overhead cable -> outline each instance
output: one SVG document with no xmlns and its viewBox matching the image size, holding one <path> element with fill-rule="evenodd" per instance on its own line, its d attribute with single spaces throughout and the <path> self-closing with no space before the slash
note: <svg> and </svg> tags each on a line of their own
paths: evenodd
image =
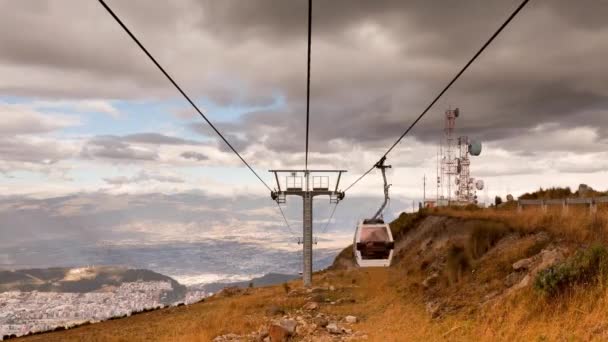
<svg viewBox="0 0 608 342">
<path fill-rule="evenodd" d="M 307 59 L 307 83 L 306 106 L 306 131 L 305 154 L 305 170 L 308 171 L 308 164 L 309 142 L 309 135 L 310 113 L 310 80 L 311 58 L 311 32 L 312 10 L 312 0 L 309 0 L 308 5 L 308 30 Z"/>
<path fill-rule="evenodd" d="M 524 0 L 511 14 L 506 20 L 493 34 L 474 55 L 440 92 L 429 104 L 416 119 L 390 147 L 382 156 L 381 159 L 387 156 L 401 141 L 422 118 L 444 94 L 460 77 L 484 51 L 504 29 L 517 15 L 527 4 L 530 0 Z M 345 192 L 350 189 L 373 170 L 375 166 L 373 166 L 358 178 L 350 185 L 346 188 Z"/>
<path fill-rule="evenodd" d="M 116 21 L 148 57 L 165 76 L 206 122 L 224 142 L 239 158 L 245 165 L 259 180 L 269 191 L 273 191 L 268 185 L 241 155 L 206 116 L 183 90 L 148 51 L 123 22 L 105 2 L 104 0 L 98 0 L 99 2 Z"/>
<path fill-rule="evenodd" d="M 336 202 L 332 210 L 328 220 L 327 220 L 325 225 L 322 231 L 322 233 L 326 233 L 327 231 L 327 229 L 331 222 L 333 218 L 339 203 L 341 202 Z"/>
<path fill-rule="evenodd" d="M 279 209 L 285 223 L 288 230 L 291 234 L 293 236 L 295 236 L 291 228 L 291 226 L 288 221 L 281 206 L 277 202 L 277 205 Z"/>
</svg>

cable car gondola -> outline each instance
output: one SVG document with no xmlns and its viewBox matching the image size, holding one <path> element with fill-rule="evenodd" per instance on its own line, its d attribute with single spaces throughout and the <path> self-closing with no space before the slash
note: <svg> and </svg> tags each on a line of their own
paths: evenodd
<svg viewBox="0 0 608 342">
<path fill-rule="evenodd" d="M 384 166 L 385 156 L 374 166 L 381 170 L 384 182 L 384 193 L 385 197 L 382 205 L 373 217 L 369 219 L 365 219 L 359 222 L 354 237 L 353 250 L 357 265 L 360 267 L 389 267 L 393 256 L 394 246 L 394 242 L 389 224 L 385 223 L 382 217 L 382 213 L 389 200 L 389 185 L 386 178 L 385 169 L 392 166 Z"/>
</svg>

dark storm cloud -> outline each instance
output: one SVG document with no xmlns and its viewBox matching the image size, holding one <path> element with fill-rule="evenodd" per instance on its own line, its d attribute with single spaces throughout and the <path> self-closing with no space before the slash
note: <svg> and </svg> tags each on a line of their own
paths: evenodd
<svg viewBox="0 0 608 342">
<path fill-rule="evenodd" d="M 336 1 L 314 4 L 313 48 L 312 113 L 311 130 L 313 144 L 321 151 L 328 140 L 340 138 L 368 146 L 380 146 L 391 142 L 407 127 L 441 87 L 475 51 L 516 5 L 518 1 L 502 2 L 469 1 L 453 3 L 421 1 L 390 1 L 357 3 Z M 492 141 L 525 134 L 528 127 L 549 122 L 560 122 L 565 126 L 592 124 L 607 125 L 605 115 L 596 115 L 608 107 L 606 82 L 608 75 L 600 73 L 608 48 L 604 40 L 597 40 L 597 30 L 608 28 L 602 14 L 608 3 L 553 1 L 532 4 L 526 9 L 444 98 L 411 133 L 420 140 L 435 143 L 440 135 L 443 110 L 449 106 L 461 106 L 464 115 L 458 122 L 461 132 L 485 141 Z M 203 26 L 226 38 L 277 39 L 285 44 L 305 39 L 305 2 L 295 4 L 275 1 L 261 1 L 244 5 L 226 0 L 207 9 L 213 16 L 206 17 Z M 367 23 L 376 25 L 385 32 L 396 49 L 403 53 L 404 60 L 395 59 L 391 65 L 379 64 L 371 55 L 365 68 L 350 68 L 348 78 L 362 82 L 341 83 L 334 75 L 342 75 L 340 69 L 328 70 L 327 55 L 320 50 L 318 42 L 330 42 L 340 47 L 348 46 L 348 31 L 362 27 Z M 292 152 L 301 150 L 301 146 L 295 142 L 303 139 L 303 83 L 286 85 L 285 89 L 293 95 L 300 86 L 300 96 L 293 97 L 288 110 L 279 113 L 253 116 L 243 122 L 243 130 L 255 132 L 262 137 L 264 130 L 256 121 L 273 122 L 279 134 L 270 134 L 265 143 L 269 148 Z M 426 58 L 430 64 L 404 75 L 402 65 L 409 62 L 405 59 L 413 56 L 413 65 L 419 64 L 418 58 Z M 342 68 L 362 66 L 344 59 Z M 374 54 L 371 50 L 359 50 L 357 54 Z M 402 86 L 410 82 L 416 83 L 412 89 Z M 218 25 L 219 21 L 235 23 L 228 26 Z M 575 50 L 596 52 L 589 56 Z M 570 51 L 563 46 L 577 47 Z"/>
<path fill-rule="evenodd" d="M 0 56 L 0 61 L 22 65 L 40 66 L 97 73 L 108 76 L 136 75 L 142 81 L 162 80 L 154 71 L 141 61 L 141 56 L 136 49 L 132 49 L 130 43 L 115 26 L 110 17 L 102 16 L 103 10 L 99 4 L 93 2 L 85 3 L 51 0 L 47 1 L 33 1 L 1 2 L 0 13 L 12 13 L 4 16 L 0 22 L 0 45 L 4 47 Z M 171 2 L 160 3 L 152 5 L 144 1 L 123 1 L 119 3 L 114 1 L 119 8 L 125 10 L 130 21 L 142 28 L 158 33 L 177 22 L 179 13 Z M 15 34 L 18 27 L 28 27 L 33 28 Z M 70 25 L 57 24 L 69 18 Z M 91 20 L 95 20 L 95 25 L 91 25 Z"/>
<path fill-rule="evenodd" d="M 205 155 L 201 153 L 193 151 L 188 151 L 181 153 L 180 156 L 185 159 L 189 159 L 193 160 L 200 161 L 208 160 L 209 158 Z"/>
<path fill-rule="evenodd" d="M 62 147 L 61 145 L 53 141 L 45 141 L 39 142 L 26 140 L 19 137 L 13 137 L 9 138 L 0 138 L 0 161 L 15 162 L 21 162 L 46 165 L 55 163 L 59 161 L 70 157 L 73 155 L 73 151 Z"/>
<path fill-rule="evenodd" d="M 109 135 L 96 137 L 88 141 L 82 149 L 81 155 L 86 158 L 93 158 L 97 157 L 101 158 L 118 159 L 151 160 L 158 160 L 158 155 L 157 151 L 151 148 L 163 145 L 204 145 L 198 141 L 179 138 L 156 133 L 138 133 L 122 136 L 117 136 Z"/>
<path fill-rule="evenodd" d="M 471 0 L 454 2 L 419 1 L 326 1 L 313 3 L 313 25 L 311 99 L 311 150 L 326 152 L 329 142 L 336 139 L 365 148 L 387 146 L 410 124 L 431 99 L 520 2 Z M 241 150 L 256 142 L 276 151 L 296 152 L 302 148 L 305 109 L 306 1 L 257 0 L 253 1 L 184 1 L 171 2 L 115 1 L 110 2 L 171 72 L 194 96 L 202 96 L 223 104 L 237 103 L 248 104 L 265 103 L 276 94 L 285 96 L 285 106 L 266 113 L 249 113 L 226 129 L 232 143 Z M 410 134 L 423 142 L 436 142 L 441 133 L 442 113 L 448 107 L 461 107 L 463 115 L 458 121 L 459 132 L 490 142 L 525 134 L 529 128 L 557 121 L 564 127 L 591 125 L 598 128 L 599 139 L 607 137 L 608 74 L 604 73 L 608 44 L 606 40 L 608 1 L 576 1 L 533 1 L 524 10 Z M 97 4 L 77 2 L 68 6 L 59 1 L 40 2 L 3 2 L 1 12 L 14 14 L 0 24 L 0 70 L 17 70 L 0 83 L 0 88 L 8 93 L 31 92 L 80 96 L 85 93 L 124 97 L 175 96 L 174 92 Z M 19 78 L 23 67 L 34 67 L 28 73 L 32 82 Z M 28 26 L 26 31 L 14 36 L 15 28 Z M 54 82 L 49 82 L 49 75 L 62 75 Z M 56 25 L 69 19 L 70 25 Z M 74 90 L 73 83 L 83 85 Z"/>
<path fill-rule="evenodd" d="M 121 176 L 110 178 L 104 178 L 105 182 L 111 185 L 115 185 L 119 186 L 129 184 L 147 182 L 151 181 L 155 181 L 165 183 L 184 183 L 183 179 L 178 177 L 155 174 L 150 174 L 144 171 L 142 171 L 136 175 L 129 177 Z"/>
<path fill-rule="evenodd" d="M 608 45 L 605 40 L 593 41 L 598 29 L 606 29 L 607 25 L 602 16 L 607 3 L 590 2 L 576 3 L 561 1 L 532 4 L 509 28 L 445 98 L 446 103 L 437 105 L 419 126 L 411 133 L 424 140 L 435 140 L 440 133 L 441 113 L 449 105 L 462 107 L 464 115 L 458 126 L 485 140 L 495 140 L 517 133 L 518 129 L 545 122 L 560 121 L 572 126 L 586 122 L 571 117 L 591 109 L 604 109 L 608 106 L 606 94 L 606 74 L 598 73 L 608 52 Z M 517 2 L 483 2 L 477 1 L 445 3 L 395 1 L 369 4 L 373 9 L 362 6 L 350 6 L 336 2 L 318 4 L 315 20 L 318 36 L 338 34 L 352 25 L 375 21 L 395 37 L 404 37 L 397 44 L 408 45 L 412 35 L 420 34 L 428 38 L 413 47 L 413 54 L 440 61 L 438 71 L 426 67 L 409 75 L 401 75 L 401 83 L 413 79 L 424 87 L 421 98 L 402 100 L 404 95 L 399 88 L 384 88 L 381 81 L 368 91 L 365 100 L 341 101 L 343 112 L 325 105 L 323 94 L 340 95 L 340 90 L 322 91 L 313 98 L 313 133 L 320 142 L 335 135 L 365 143 L 377 141 L 404 130 L 437 91 L 473 53 L 506 16 Z M 234 16 L 246 25 L 253 20 L 266 31 L 275 31 L 288 37 L 300 35 L 289 30 L 278 31 L 284 21 L 296 21 L 295 17 L 285 17 L 289 12 L 277 5 L 274 10 L 263 8 L 250 14 L 250 19 L 243 19 L 246 6 L 225 11 L 230 16 Z M 396 68 L 371 64 L 365 71 L 374 82 L 373 74 L 387 75 Z M 570 46 L 598 52 L 584 58 L 585 65 L 581 65 L 581 53 L 570 51 L 563 46 Z M 332 73 L 317 72 L 318 77 L 326 81 Z M 588 114 L 585 120 L 607 122 Z M 328 117 L 340 126 L 325 124 Z M 348 85 L 351 91 L 362 85 Z M 389 77 L 382 81 L 390 86 L 391 81 Z M 239 31 L 239 25 L 233 26 L 229 29 Z M 294 130 L 298 126 L 292 125 L 285 130 Z M 331 10 L 334 5 L 344 11 Z M 512 58 L 504 55 L 514 51 Z M 348 108 L 359 101 L 359 106 Z M 331 20 L 337 16 L 344 19 Z M 335 87 L 335 82 L 326 82 Z"/>
<path fill-rule="evenodd" d="M 117 139 L 114 137 L 109 136 L 107 137 L 98 137 L 91 140 L 86 143 L 81 152 L 81 156 L 84 158 L 94 158 L 125 160 L 158 160 L 158 154 L 155 150 L 137 148 Z"/>
<path fill-rule="evenodd" d="M 475 34 L 482 38 L 484 32 L 473 32 L 473 29 L 493 25 L 497 16 L 506 16 L 507 11 L 514 8 L 518 1 L 493 1 L 472 0 L 453 2 L 420 0 L 410 1 L 391 0 L 373 1 L 361 1 L 339 0 L 313 3 L 313 36 L 341 40 L 344 32 L 367 23 L 378 23 L 389 28 L 392 34 L 409 33 L 408 28 L 419 27 L 428 32 L 422 40 L 413 40 L 430 48 L 440 42 L 453 41 L 453 38 Z M 202 26 L 206 29 L 229 38 L 242 39 L 259 39 L 278 40 L 283 43 L 298 39 L 305 41 L 307 24 L 307 1 L 297 1 L 263 0 L 243 3 L 237 0 L 220 1 L 204 1 Z M 454 41 L 453 46 L 463 46 Z M 232 25 L 223 25 L 228 21 Z"/>
<path fill-rule="evenodd" d="M 200 145 L 201 143 L 197 141 L 184 139 L 165 135 L 157 133 L 136 133 L 138 134 L 133 134 L 122 137 L 123 141 L 139 143 L 159 145 Z"/>
<path fill-rule="evenodd" d="M 213 124 L 222 134 L 226 139 L 237 151 L 242 152 L 250 145 L 250 143 L 258 141 L 262 136 L 257 134 L 256 130 L 253 125 L 249 126 L 250 131 L 244 131 L 242 124 L 234 123 L 221 122 Z M 210 126 L 205 123 L 193 123 L 187 124 L 188 129 L 204 136 L 214 139 L 217 147 L 223 152 L 233 152 L 230 148 L 218 135 Z"/>
</svg>

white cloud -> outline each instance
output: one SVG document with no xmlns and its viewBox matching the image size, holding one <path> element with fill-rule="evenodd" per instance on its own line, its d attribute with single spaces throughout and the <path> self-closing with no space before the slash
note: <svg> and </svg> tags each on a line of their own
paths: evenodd
<svg viewBox="0 0 608 342">
<path fill-rule="evenodd" d="M 60 114 L 44 114 L 27 105 L 2 103 L 0 101 L 0 135 L 11 136 L 25 134 L 34 134 L 47 133 L 64 128 L 78 125 L 81 122 L 77 116 Z"/>
<path fill-rule="evenodd" d="M 120 176 L 116 177 L 108 178 L 104 178 L 104 181 L 109 184 L 119 187 L 128 184 L 148 183 L 152 182 L 169 183 L 184 183 L 185 181 L 180 177 L 175 175 L 169 174 L 158 174 L 150 173 L 142 169 L 138 174 L 131 177 Z"/>
<path fill-rule="evenodd" d="M 71 110 L 85 113 L 90 112 L 94 112 L 103 113 L 111 116 L 117 118 L 121 116 L 121 114 L 117 108 L 113 106 L 111 102 L 106 100 L 90 99 L 88 100 L 56 100 L 34 101 L 28 104 L 31 107 L 43 110 L 54 109 L 69 109 Z"/>
</svg>

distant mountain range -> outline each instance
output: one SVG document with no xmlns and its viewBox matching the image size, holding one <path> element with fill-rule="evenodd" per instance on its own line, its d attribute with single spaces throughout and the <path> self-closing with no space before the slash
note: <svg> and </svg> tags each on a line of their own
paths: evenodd
<svg viewBox="0 0 608 342">
<path fill-rule="evenodd" d="M 141 281 L 163 281 L 170 282 L 173 288 L 172 292 L 167 294 L 167 300 L 171 302 L 182 300 L 188 289 L 170 277 L 146 269 L 130 269 L 125 267 L 109 266 L 95 266 L 93 267 L 30 269 L 10 271 L 0 271 L 0 292 L 13 291 L 32 292 L 30 291 L 84 293 L 96 291 L 109 291 L 113 288 L 125 283 Z"/>
<path fill-rule="evenodd" d="M 181 302 L 189 289 L 172 278 L 153 271 L 142 269 L 132 269 L 116 266 L 95 266 L 93 267 L 69 268 L 60 267 L 41 269 L 29 269 L 9 271 L 0 271 L 0 292 L 15 291 L 30 292 L 34 291 L 43 292 L 59 292 L 84 293 L 98 291 L 110 291 L 124 283 L 143 281 L 165 281 L 171 283 L 173 291 L 167 294 L 167 302 Z M 301 276 L 290 274 L 270 273 L 260 277 L 254 278 L 250 280 L 237 282 L 221 282 L 205 284 L 191 287 L 191 289 L 204 291 L 206 293 L 215 293 L 227 287 L 234 287 L 245 288 L 251 285 L 257 287 L 275 285 L 290 281 L 298 278 Z"/>
<path fill-rule="evenodd" d="M 130 269 L 125 267 L 111 266 L 95 266 L 93 267 L 69 268 L 60 267 L 41 269 L 29 269 L 9 271 L 0 271 L 0 292 L 13 291 L 32 292 L 30 291 L 84 293 L 96 291 L 108 291 L 123 283 L 141 281 L 166 281 L 171 283 L 174 292 L 171 297 L 177 301 L 182 299 L 188 288 L 172 278 L 153 271 L 142 269 Z M 194 289 L 203 290 L 207 293 L 215 293 L 226 287 L 238 287 L 242 288 L 249 287 L 251 283 L 254 287 L 267 286 L 279 284 L 299 278 L 299 275 L 275 273 L 270 273 L 263 276 L 246 281 L 234 282 L 221 282 L 205 284 L 193 287 Z"/>
<path fill-rule="evenodd" d="M 301 277 L 297 275 L 282 274 L 278 273 L 270 273 L 261 277 L 255 278 L 248 281 L 235 282 L 227 283 L 212 283 L 203 285 L 198 287 L 208 293 L 215 293 L 227 287 L 237 287 L 244 288 L 249 287 L 251 283 L 253 287 L 257 287 L 275 285 L 290 281 Z"/>
</svg>

